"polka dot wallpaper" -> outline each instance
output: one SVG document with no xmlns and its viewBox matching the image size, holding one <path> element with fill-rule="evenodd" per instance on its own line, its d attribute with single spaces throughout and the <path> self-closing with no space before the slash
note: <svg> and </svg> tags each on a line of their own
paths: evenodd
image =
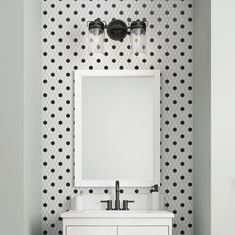
<svg viewBox="0 0 235 235">
<path fill-rule="evenodd" d="M 161 191 L 164 195 L 166 209 L 172 211 L 175 215 L 173 223 L 173 235 L 193 235 L 192 170 L 192 72 L 193 68 L 192 59 L 193 46 L 192 42 L 193 26 L 192 0 L 42 0 L 42 147 L 41 211 L 42 215 L 41 227 L 43 234 L 55 235 L 62 234 L 62 221 L 59 215 L 70 208 L 70 196 L 79 192 L 73 185 L 73 107 L 72 103 L 73 97 L 73 71 L 79 69 L 151 69 L 161 69 Z M 126 22 L 138 19 L 144 19 L 148 20 L 147 37 L 147 51 L 146 56 L 132 56 L 130 46 L 130 39 L 128 35 L 122 42 L 116 42 L 106 37 L 104 46 L 105 54 L 100 56 L 89 54 L 87 39 L 88 39 L 87 21 L 93 20 L 99 17 L 109 23 L 113 18 L 121 19 Z M 107 193 L 106 189 L 89 188 L 83 189 L 86 194 Z M 135 193 L 149 193 L 148 189 L 129 188 L 125 190 Z"/>
</svg>

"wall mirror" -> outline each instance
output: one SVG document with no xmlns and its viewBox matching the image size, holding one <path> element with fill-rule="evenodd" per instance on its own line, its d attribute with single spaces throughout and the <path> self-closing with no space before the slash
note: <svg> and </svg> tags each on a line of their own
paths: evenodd
<svg viewBox="0 0 235 235">
<path fill-rule="evenodd" d="M 160 71 L 138 70 L 127 70 L 123 71 L 117 70 L 99 70 L 93 71 L 81 70 L 75 72 L 75 85 L 74 89 L 75 93 L 75 140 L 74 144 L 75 150 L 75 187 L 107 187 L 114 186 L 114 180 L 120 180 L 122 187 L 146 187 L 160 183 Z"/>
</svg>

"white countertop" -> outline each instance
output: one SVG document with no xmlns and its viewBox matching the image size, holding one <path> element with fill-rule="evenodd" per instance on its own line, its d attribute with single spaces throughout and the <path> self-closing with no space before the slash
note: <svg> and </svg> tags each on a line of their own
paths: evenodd
<svg viewBox="0 0 235 235">
<path fill-rule="evenodd" d="M 120 211 L 116 211 L 96 210 L 85 210 L 81 211 L 71 210 L 64 213 L 62 213 L 61 217 L 64 218 L 95 218 L 127 218 L 125 217 L 132 218 L 173 218 L 174 214 L 170 212 L 166 211 L 158 210 L 138 210 Z"/>
</svg>

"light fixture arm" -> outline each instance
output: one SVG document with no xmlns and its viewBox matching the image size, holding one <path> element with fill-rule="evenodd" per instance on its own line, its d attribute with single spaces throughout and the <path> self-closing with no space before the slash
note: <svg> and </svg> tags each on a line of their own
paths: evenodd
<svg viewBox="0 0 235 235">
<path fill-rule="evenodd" d="M 128 32 L 128 27 L 126 23 L 124 21 L 116 19 L 113 19 L 107 26 L 107 33 L 109 37 L 113 40 L 118 41 L 123 40 L 126 36 Z"/>
</svg>

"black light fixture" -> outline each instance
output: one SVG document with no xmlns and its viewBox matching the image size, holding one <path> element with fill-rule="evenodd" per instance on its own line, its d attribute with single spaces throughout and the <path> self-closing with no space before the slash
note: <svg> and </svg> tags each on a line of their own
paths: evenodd
<svg viewBox="0 0 235 235">
<path fill-rule="evenodd" d="M 137 56 L 140 54 L 146 54 L 146 29 L 147 25 L 146 22 L 138 20 L 133 22 L 132 21 L 130 28 L 131 33 L 132 49 L 132 54 L 136 55 Z"/>
<path fill-rule="evenodd" d="M 124 39 L 128 33 L 128 27 L 124 21 L 116 19 L 113 19 L 107 26 L 107 33 L 108 35 L 112 40 L 119 41 Z"/>
<path fill-rule="evenodd" d="M 122 41 L 127 35 L 131 35 L 132 46 L 132 52 L 134 55 L 145 54 L 146 50 L 146 35 L 147 21 L 141 20 L 132 21 L 129 26 L 123 21 L 118 19 L 114 19 L 108 24 L 107 25 L 105 21 L 103 21 L 102 22 L 100 18 L 97 18 L 96 20 L 88 22 L 88 28 L 90 33 L 90 37 L 89 41 L 90 43 L 91 53 L 103 53 L 104 42 L 105 34 L 105 28 L 107 31 L 107 33 L 110 38 L 111 39 L 117 41 Z"/>
<path fill-rule="evenodd" d="M 94 21 L 92 21 L 88 22 L 88 29 L 90 33 L 89 35 L 89 39 L 90 51 L 92 53 L 103 53 L 104 41 L 104 36 L 105 22 L 102 22 L 99 18 Z"/>
</svg>

